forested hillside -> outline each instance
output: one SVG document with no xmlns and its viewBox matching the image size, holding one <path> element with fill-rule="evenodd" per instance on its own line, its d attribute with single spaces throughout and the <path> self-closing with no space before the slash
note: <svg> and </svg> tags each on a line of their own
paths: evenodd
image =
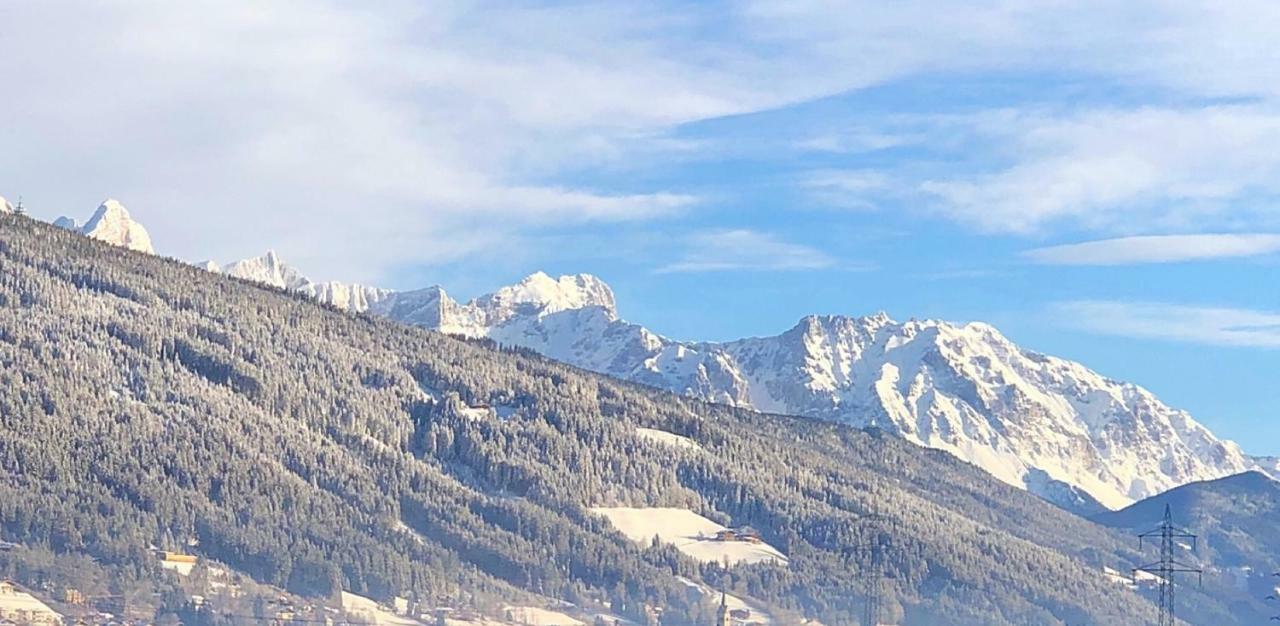
<svg viewBox="0 0 1280 626">
<path fill-rule="evenodd" d="M 1258 472 L 1248 472 L 1216 480 L 1192 483 L 1139 502 L 1120 511 L 1106 512 L 1093 518 L 1102 524 L 1133 532 L 1147 531 L 1153 527 L 1152 521 L 1161 517 L 1167 505 L 1174 511 L 1174 523 L 1198 535 L 1193 557 L 1211 565 L 1206 572 L 1209 586 L 1234 586 L 1248 588 L 1254 600 L 1274 594 L 1279 581 L 1273 574 L 1280 570 L 1280 482 Z"/>
<path fill-rule="evenodd" d="M 1026 625 L 1139 623 L 1154 616 L 1149 603 L 1102 574 L 1104 566 L 1124 570 L 1143 558 L 1125 535 L 1075 517 L 948 455 L 847 426 L 726 408 L 606 378 L 540 358 L 323 307 L 310 299 L 104 244 L 19 216 L 2 216 L 0 234 L 0 539 L 70 558 L 90 555 L 107 571 L 134 578 L 161 577 L 147 549 L 184 547 L 295 594 L 324 597 L 341 588 L 381 599 L 397 595 L 431 603 L 489 610 L 507 602 L 535 603 L 554 598 L 643 620 L 646 606 L 663 608 L 664 624 L 705 623 L 711 607 L 677 578 L 697 580 L 755 598 L 788 621 L 810 616 L 829 624 L 854 623 L 861 611 L 866 546 L 877 544 L 889 576 L 888 619 L 901 612 L 905 624 Z M 682 507 L 725 524 L 754 526 L 790 562 L 731 567 L 695 562 L 668 546 L 632 543 L 587 509 L 612 505 Z M 1244 624 L 1261 617 L 1252 608 L 1187 591 L 1196 624 Z M 637 435 L 638 426 L 689 437 L 700 447 L 673 447 Z M 0 557 L 11 572 L 36 569 L 15 551 Z"/>
</svg>

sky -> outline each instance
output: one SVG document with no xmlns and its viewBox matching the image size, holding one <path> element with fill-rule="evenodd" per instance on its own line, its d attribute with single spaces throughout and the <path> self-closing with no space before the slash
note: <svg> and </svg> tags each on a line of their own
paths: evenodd
<svg viewBox="0 0 1280 626">
<path fill-rule="evenodd" d="M 235 260 L 273 249 L 310 276 L 403 288 L 442 284 L 455 296 L 474 297 L 533 272 L 598 274 L 614 287 L 623 317 L 675 338 L 718 340 L 779 333 L 810 312 L 987 321 L 1027 348 L 1083 362 L 1104 375 L 1141 384 L 1254 454 L 1280 454 L 1280 384 L 1280 46 L 1280 4 L 1273 2 L 845 2 L 814 0 L 719 2 L 489 2 L 380 0 L 0 1 L 0 192 L 42 218 L 85 217 L 107 196 L 121 200 L 150 231 L 158 252 L 188 260 Z"/>
</svg>

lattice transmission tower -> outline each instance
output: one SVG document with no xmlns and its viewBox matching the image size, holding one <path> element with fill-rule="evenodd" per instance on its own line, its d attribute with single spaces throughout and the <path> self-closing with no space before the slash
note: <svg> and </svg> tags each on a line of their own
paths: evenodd
<svg viewBox="0 0 1280 626">
<path fill-rule="evenodd" d="M 862 626 L 879 626 L 883 613 L 885 590 L 884 581 L 890 577 L 886 575 L 884 560 L 884 544 L 892 541 L 893 534 L 889 527 L 890 521 L 879 514 L 869 514 L 861 520 L 869 525 L 864 530 L 857 550 L 860 563 L 860 575 L 864 584 L 864 600 L 862 620 Z"/>
<path fill-rule="evenodd" d="M 1197 536 L 1174 525 L 1170 506 L 1166 505 L 1162 523 L 1155 529 L 1138 535 L 1141 548 L 1149 540 L 1159 539 L 1160 551 L 1160 561 L 1132 569 L 1132 576 L 1136 585 L 1138 572 L 1147 573 L 1157 578 L 1159 589 L 1159 617 L 1158 626 L 1176 626 L 1175 591 L 1175 577 L 1179 574 L 1195 574 L 1202 584 L 1202 570 L 1182 563 L 1176 559 L 1178 545 L 1183 542 L 1189 542 L 1191 551 L 1196 549 Z"/>
</svg>

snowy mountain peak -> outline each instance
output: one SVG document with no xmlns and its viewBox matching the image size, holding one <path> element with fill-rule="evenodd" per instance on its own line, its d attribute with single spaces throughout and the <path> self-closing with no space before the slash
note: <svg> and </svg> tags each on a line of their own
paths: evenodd
<svg viewBox="0 0 1280 626">
<path fill-rule="evenodd" d="M 232 276 L 284 289 L 300 289 L 311 282 L 297 270 L 283 262 L 274 250 L 268 250 L 264 255 L 230 263 L 223 268 L 223 272 Z"/>
<path fill-rule="evenodd" d="M 874 327 L 880 327 L 895 323 L 893 319 L 884 311 L 880 311 L 864 317 L 862 319 L 866 325 Z"/>
<path fill-rule="evenodd" d="M 7 199 L 0 195 L 0 214 L 11 214 L 15 213 L 15 208 Z"/>
<path fill-rule="evenodd" d="M 323 282 L 314 282 L 297 269 L 283 261 L 275 250 L 269 250 L 263 255 L 230 263 L 223 267 L 212 261 L 205 261 L 196 265 L 208 271 L 225 273 L 230 276 L 308 295 L 322 302 L 350 312 L 360 313 L 374 309 L 393 295 L 393 291 L 352 283 L 344 283 L 335 281 Z"/>
<path fill-rule="evenodd" d="M 78 220 L 67 216 L 59 216 L 53 223 L 54 226 L 68 230 L 78 232 L 81 230 L 82 226 Z"/>
<path fill-rule="evenodd" d="M 568 275 L 554 278 L 540 271 L 525 278 L 518 283 L 477 299 L 475 305 L 501 317 L 517 308 L 523 309 L 528 308 L 545 315 L 563 311 L 593 307 L 604 308 L 610 315 L 616 315 L 616 305 L 612 289 L 597 277 L 587 274 Z"/>
<path fill-rule="evenodd" d="M 149 234 L 143 226 L 133 220 L 124 205 L 113 199 L 108 199 L 101 204 L 92 217 L 81 229 L 81 233 L 89 237 L 134 250 L 154 254 Z"/>
</svg>

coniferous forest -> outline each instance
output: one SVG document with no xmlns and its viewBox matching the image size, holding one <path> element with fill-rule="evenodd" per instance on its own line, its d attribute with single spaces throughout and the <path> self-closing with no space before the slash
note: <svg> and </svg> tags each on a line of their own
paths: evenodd
<svg viewBox="0 0 1280 626">
<path fill-rule="evenodd" d="M 484 613 L 510 603 L 538 605 L 556 600 L 610 611 L 642 624 L 657 606 L 664 624 L 710 623 L 712 603 L 680 580 L 688 579 L 755 599 L 783 620 L 852 625 L 861 616 L 868 553 L 883 555 L 886 618 L 909 624 L 1008 625 L 1129 624 L 1152 621 L 1150 599 L 1103 575 L 1107 567 L 1123 572 L 1147 559 L 1130 536 L 1069 514 L 937 451 L 925 450 L 873 431 L 717 406 L 584 372 L 533 355 L 328 309 L 303 297 L 208 273 L 180 262 L 123 250 L 20 216 L 0 216 L 0 538 L 19 547 L 0 553 L 0 575 L 31 585 L 47 580 L 118 595 L 146 588 L 158 615 L 182 616 L 186 605 L 151 550 L 189 551 L 262 584 L 304 597 L 325 598 L 343 589 L 376 599 L 409 598 L 423 606 L 467 607 Z M 789 558 L 789 563 L 732 566 L 694 561 L 668 545 L 631 542 L 588 509 L 595 506 L 684 507 L 726 525 L 753 527 Z M 1264 606 L 1210 578 L 1203 589 L 1180 590 L 1191 624 L 1237 624 L 1265 617 Z M 677 448 L 637 436 L 639 426 L 694 439 L 701 448 Z"/>
</svg>

